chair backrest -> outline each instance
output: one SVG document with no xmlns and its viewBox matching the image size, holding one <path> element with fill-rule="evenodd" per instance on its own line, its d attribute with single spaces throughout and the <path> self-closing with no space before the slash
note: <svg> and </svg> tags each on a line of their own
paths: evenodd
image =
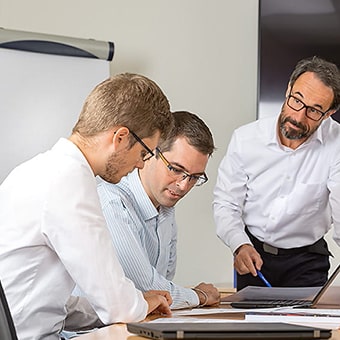
<svg viewBox="0 0 340 340">
<path fill-rule="evenodd" d="M 13 321 L 7 301 L 4 291 L 0 281 L 0 339 L 3 340 L 18 340 L 17 337 L 15 327 Z"/>
</svg>

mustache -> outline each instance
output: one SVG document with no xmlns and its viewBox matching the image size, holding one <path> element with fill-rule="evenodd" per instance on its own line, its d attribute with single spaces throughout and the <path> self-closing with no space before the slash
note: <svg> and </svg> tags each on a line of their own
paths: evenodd
<svg viewBox="0 0 340 340">
<path fill-rule="evenodd" d="M 287 122 L 291 123 L 291 124 L 300 129 L 304 131 L 306 130 L 306 126 L 303 124 L 298 122 L 294 119 L 290 117 L 286 116 L 283 121 L 283 125 L 284 124 Z"/>
</svg>

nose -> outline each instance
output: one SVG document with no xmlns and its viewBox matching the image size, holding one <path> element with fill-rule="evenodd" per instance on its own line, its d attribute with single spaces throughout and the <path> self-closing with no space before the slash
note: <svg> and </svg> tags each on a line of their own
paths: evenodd
<svg viewBox="0 0 340 340">
<path fill-rule="evenodd" d="M 176 186 L 180 188 L 180 189 L 184 191 L 189 189 L 192 185 L 190 181 L 189 182 L 190 178 L 189 177 L 185 177 L 187 178 L 180 180 L 176 182 Z"/>
<path fill-rule="evenodd" d="M 145 162 L 141 159 L 139 159 L 136 164 L 136 168 L 141 169 L 145 168 L 144 167 Z"/>
<path fill-rule="evenodd" d="M 307 119 L 307 114 L 306 116 L 307 111 L 307 107 L 304 107 L 304 108 L 298 111 L 293 111 L 294 117 L 296 121 L 301 122 Z"/>
<path fill-rule="evenodd" d="M 302 121 L 302 119 L 306 119 L 308 118 L 307 115 L 307 109 L 309 108 L 305 107 L 301 110 L 301 115 L 299 116 Z"/>
</svg>

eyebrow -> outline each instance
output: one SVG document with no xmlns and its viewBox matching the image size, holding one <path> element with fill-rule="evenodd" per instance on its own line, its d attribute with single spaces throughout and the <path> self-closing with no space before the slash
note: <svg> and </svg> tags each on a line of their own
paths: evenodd
<svg viewBox="0 0 340 340">
<path fill-rule="evenodd" d="M 171 165 L 175 167 L 177 167 L 186 172 L 189 174 L 194 175 L 201 175 L 205 174 L 205 171 L 201 172 L 191 173 L 183 166 L 180 164 L 176 162 L 172 162 L 168 160 L 168 161 L 170 164 Z"/>
<path fill-rule="evenodd" d="M 324 110 L 322 106 L 323 105 L 317 104 L 313 104 L 315 105 L 307 105 L 307 106 L 319 109 Z M 294 95 L 298 95 L 304 99 L 304 97 L 302 93 L 298 91 L 294 92 Z"/>
</svg>

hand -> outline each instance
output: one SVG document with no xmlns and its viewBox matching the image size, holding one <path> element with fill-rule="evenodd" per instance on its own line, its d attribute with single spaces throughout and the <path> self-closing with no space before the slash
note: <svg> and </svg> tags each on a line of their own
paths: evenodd
<svg viewBox="0 0 340 340">
<path fill-rule="evenodd" d="M 220 294 L 216 287 L 209 283 L 205 283 L 203 282 L 194 287 L 195 292 L 196 292 L 199 298 L 199 304 L 202 305 L 207 306 L 218 305 L 220 302 Z M 208 299 L 206 299 L 205 295 L 198 291 L 201 290 L 207 294 Z M 195 290 L 196 288 L 199 289 L 200 290 Z"/>
<path fill-rule="evenodd" d="M 236 250 L 236 254 L 234 258 L 234 267 L 240 275 L 251 273 L 253 276 L 257 276 L 256 270 L 260 270 L 263 264 L 263 262 L 260 255 L 251 244 L 243 244 Z"/>
<path fill-rule="evenodd" d="M 171 311 L 170 306 L 172 302 L 172 300 L 171 296 L 168 291 L 152 290 L 143 293 L 144 299 L 147 301 L 148 305 L 148 310 L 147 314 L 153 313 L 154 314 L 171 315 Z"/>
<path fill-rule="evenodd" d="M 172 298 L 169 292 L 164 290 L 151 290 L 143 293 L 144 298 L 149 296 L 156 295 L 160 295 L 165 297 L 169 305 L 173 304 L 172 303 Z"/>
</svg>

